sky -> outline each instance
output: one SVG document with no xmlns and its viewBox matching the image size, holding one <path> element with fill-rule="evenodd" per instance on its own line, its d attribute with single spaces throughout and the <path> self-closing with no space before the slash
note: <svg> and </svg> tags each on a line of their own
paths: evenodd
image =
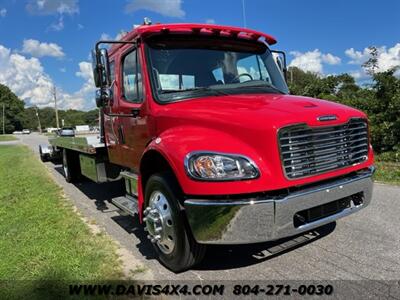
<svg viewBox="0 0 400 300">
<path fill-rule="evenodd" d="M 400 0 L 394 0 L 338 0 L 332 1 L 310 0 L 282 0 L 278 1 L 260 0 L 98 0 L 0 0 L 0 83 L 5 84 L 29 106 L 36 105 L 40 107 L 53 105 L 52 87 L 56 86 L 60 107 L 87 110 L 95 108 L 94 91 L 89 54 L 96 41 L 102 38 L 117 38 L 120 33 L 132 30 L 133 25 L 142 23 L 144 17 L 148 17 L 155 23 L 210 23 L 246 27 L 268 33 L 277 38 L 278 43 L 271 48 L 287 52 L 289 64 L 325 76 L 332 74 L 350 73 L 361 83 L 369 79 L 360 65 L 368 59 L 368 47 L 373 45 L 379 48 L 378 65 L 380 72 L 400 64 Z"/>
</svg>

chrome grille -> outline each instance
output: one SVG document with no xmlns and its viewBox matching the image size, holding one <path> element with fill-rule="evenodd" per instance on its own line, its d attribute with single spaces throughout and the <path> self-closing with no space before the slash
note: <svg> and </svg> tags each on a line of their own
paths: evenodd
<svg viewBox="0 0 400 300">
<path fill-rule="evenodd" d="M 367 160 L 368 156 L 368 130 L 366 120 L 362 119 L 352 119 L 347 123 L 333 126 L 315 127 L 310 127 L 304 124 L 285 127 L 279 130 L 279 143 L 283 168 L 285 174 L 289 179 L 293 179 L 305 177 L 330 171 L 357 164 Z"/>
</svg>

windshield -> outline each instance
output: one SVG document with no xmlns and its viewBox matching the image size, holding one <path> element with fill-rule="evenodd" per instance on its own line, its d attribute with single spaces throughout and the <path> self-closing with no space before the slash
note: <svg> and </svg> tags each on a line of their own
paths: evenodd
<svg viewBox="0 0 400 300">
<path fill-rule="evenodd" d="M 195 40 L 188 40 L 187 36 L 185 39 L 174 38 L 166 39 L 159 39 L 147 42 L 148 48 L 149 63 L 154 94 L 159 101 L 166 102 L 212 95 L 246 94 L 253 93 L 268 93 L 285 94 L 289 92 L 282 74 L 278 68 L 271 52 L 264 44 L 246 41 L 218 40 L 199 38 Z"/>
</svg>

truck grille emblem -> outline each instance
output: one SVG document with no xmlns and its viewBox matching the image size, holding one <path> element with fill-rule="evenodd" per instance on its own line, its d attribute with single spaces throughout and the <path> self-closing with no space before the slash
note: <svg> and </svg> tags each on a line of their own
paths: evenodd
<svg viewBox="0 0 400 300">
<path fill-rule="evenodd" d="M 327 115 L 323 116 L 319 116 L 317 119 L 317 120 L 322 122 L 324 121 L 328 121 L 337 120 L 337 116 L 333 115 Z"/>
</svg>

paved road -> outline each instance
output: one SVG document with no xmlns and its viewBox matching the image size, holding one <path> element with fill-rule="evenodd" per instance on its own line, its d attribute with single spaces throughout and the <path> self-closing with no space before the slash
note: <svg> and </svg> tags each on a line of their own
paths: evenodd
<svg viewBox="0 0 400 300">
<path fill-rule="evenodd" d="M 89 219 L 93 219 L 110 235 L 132 254 L 132 258 L 147 266 L 148 270 L 147 274 L 156 279 L 190 279 L 194 280 L 203 279 L 215 280 L 220 279 L 241 280 L 255 279 L 259 280 L 286 279 L 298 280 L 302 279 L 317 280 L 342 279 L 373 279 L 400 280 L 400 187 L 376 184 L 374 188 L 373 200 L 369 207 L 353 215 L 301 237 L 304 243 L 276 254 L 276 249 L 284 249 L 275 243 L 240 246 L 210 246 L 204 263 L 192 270 L 179 274 L 172 273 L 159 264 L 155 258 L 150 243 L 145 239 L 145 235 L 135 219 L 120 215 L 117 208 L 108 202 L 112 197 L 120 195 L 121 187 L 119 183 L 97 185 L 88 181 L 75 185 L 66 183 L 61 174 L 61 167 L 46 163 L 57 182 L 63 186 L 66 194 L 74 203 L 82 214 Z M 36 134 L 20 136 L 21 140 L 36 152 L 38 144 L 46 142 L 47 138 Z M 283 244 L 288 245 L 290 241 Z"/>
</svg>

